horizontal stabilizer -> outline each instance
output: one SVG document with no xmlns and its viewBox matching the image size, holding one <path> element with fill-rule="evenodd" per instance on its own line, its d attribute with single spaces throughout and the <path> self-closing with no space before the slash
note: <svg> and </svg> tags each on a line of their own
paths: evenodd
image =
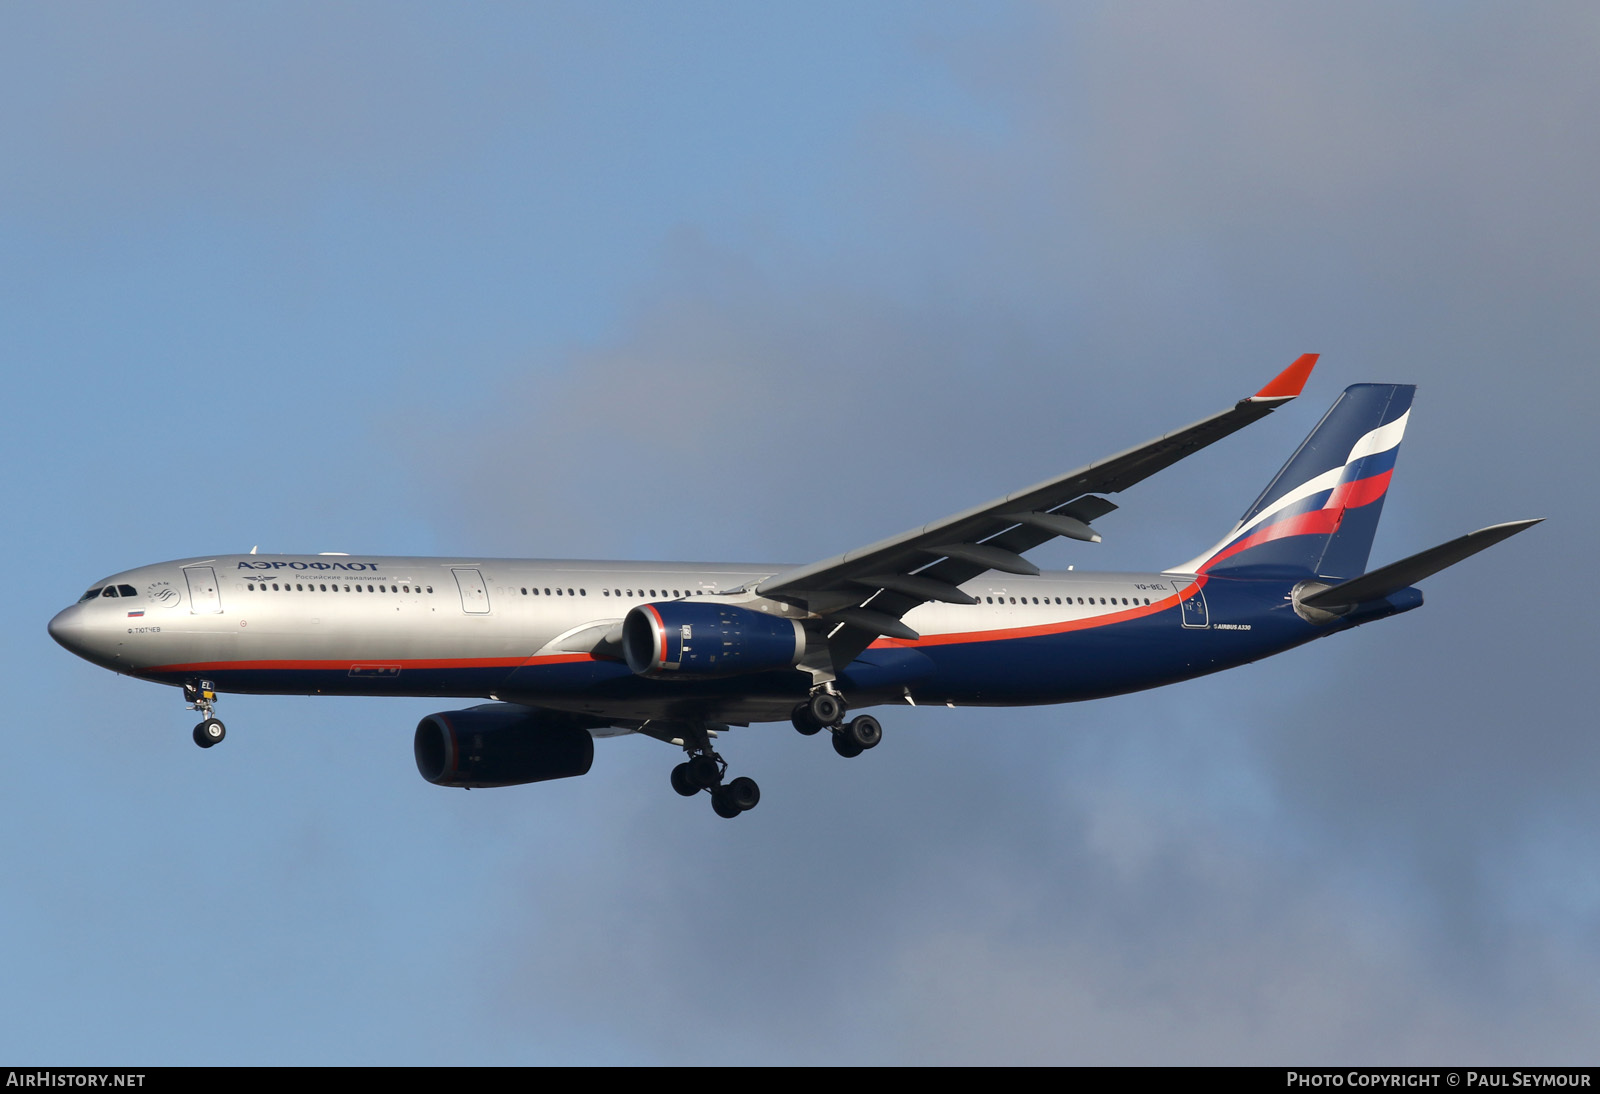
<svg viewBox="0 0 1600 1094">
<path fill-rule="evenodd" d="M 1478 530 L 1345 582 L 1298 597 L 1298 603 L 1325 611 L 1334 612 L 1385 597 L 1465 559 L 1542 521 L 1538 518 L 1504 523 Z"/>
</svg>

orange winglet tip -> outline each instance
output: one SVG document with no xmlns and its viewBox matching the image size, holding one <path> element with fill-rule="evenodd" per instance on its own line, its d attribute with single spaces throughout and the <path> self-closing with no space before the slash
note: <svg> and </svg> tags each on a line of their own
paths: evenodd
<svg viewBox="0 0 1600 1094">
<path fill-rule="evenodd" d="M 1256 393 L 1252 398 L 1257 399 L 1289 399 L 1298 396 L 1303 389 L 1320 355 L 1312 353 L 1302 355 L 1292 364 Z"/>
</svg>

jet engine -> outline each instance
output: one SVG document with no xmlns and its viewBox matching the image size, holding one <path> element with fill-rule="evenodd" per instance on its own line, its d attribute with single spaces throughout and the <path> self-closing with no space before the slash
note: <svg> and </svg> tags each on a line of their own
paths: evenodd
<svg viewBox="0 0 1600 1094">
<path fill-rule="evenodd" d="M 420 721 L 414 734 L 414 752 L 418 770 L 425 780 L 436 785 L 463 788 L 498 787 L 586 775 L 593 760 L 593 737 L 574 717 L 558 712 L 532 709 L 511 704 L 487 704 L 478 707 L 429 715 Z"/>
<path fill-rule="evenodd" d="M 688 601 L 645 604 L 633 608 L 623 620 L 623 651 L 631 671 L 646 677 L 673 678 L 724 676 L 789 668 L 799 663 L 805 651 L 806 635 L 800 621 L 724 604 Z"/>
</svg>

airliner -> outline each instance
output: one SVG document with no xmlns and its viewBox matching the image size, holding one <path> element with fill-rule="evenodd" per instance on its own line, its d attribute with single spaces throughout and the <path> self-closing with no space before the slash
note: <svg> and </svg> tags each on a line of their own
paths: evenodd
<svg viewBox="0 0 1600 1094">
<path fill-rule="evenodd" d="M 1234 667 L 1422 605 L 1416 582 L 1539 522 L 1524 520 L 1490 526 L 1368 572 L 1368 557 L 1415 392 L 1411 384 L 1356 384 L 1345 391 L 1220 542 L 1187 562 L 1154 573 L 1041 572 L 1025 552 L 1058 537 L 1097 544 L 1095 522 L 1118 507 L 1107 499 L 1271 412 L 1301 393 L 1318 357 L 1307 353 L 1253 395 L 1184 428 L 1002 498 L 807 566 L 313 555 L 223 554 L 140 567 L 98 581 L 49 623 L 49 634 L 73 654 L 121 674 L 183 688 L 190 709 L 200 713 L 193 740 L 208 749 L 226 736 L 215 709 L 219 693 L 442 697 L 490 701 L 423 717 L 412 739 L 418 771 L 431 784 L 469 789 L 523 784 L 587 774 L 598 738 L 637 732 L 683 750 L 669 781 L 686 798 L 706 792 L 717 815 L 731 819 L 757 806 L 761 790 L 749 776 L 732 777 L 714 743 L 733 726 L 788 720 L 803 735 L 827 733 L 837 754 L 853 758 L 881 744 L 882 723 L 861 709 L 887 705 L 1014 706 L 1082 701 L 1156 687 Z"/>
</svg>

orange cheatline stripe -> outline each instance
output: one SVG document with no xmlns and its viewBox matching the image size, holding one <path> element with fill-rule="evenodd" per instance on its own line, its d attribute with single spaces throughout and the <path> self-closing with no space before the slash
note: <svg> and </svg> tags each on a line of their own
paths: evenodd
<svg viewBox="0 0 1600 1094">
<path fill-rule="evenodd" d="M 402 659 L 367 658 L 360 660 L 262 660 L 227 662 L 187 663 L 156 666 L 138 670 L 145 673 L 196 672 L 220 670 L 251 671 L 269 670 L 346 671 L 353 667 L 372 667 L 379 664 L 412 669 L 499 668 L 512 669 L 525 666 L 569 663 L 602 660 L 586 653 L 562 653 L 524 658 Z"/>
</svg>

